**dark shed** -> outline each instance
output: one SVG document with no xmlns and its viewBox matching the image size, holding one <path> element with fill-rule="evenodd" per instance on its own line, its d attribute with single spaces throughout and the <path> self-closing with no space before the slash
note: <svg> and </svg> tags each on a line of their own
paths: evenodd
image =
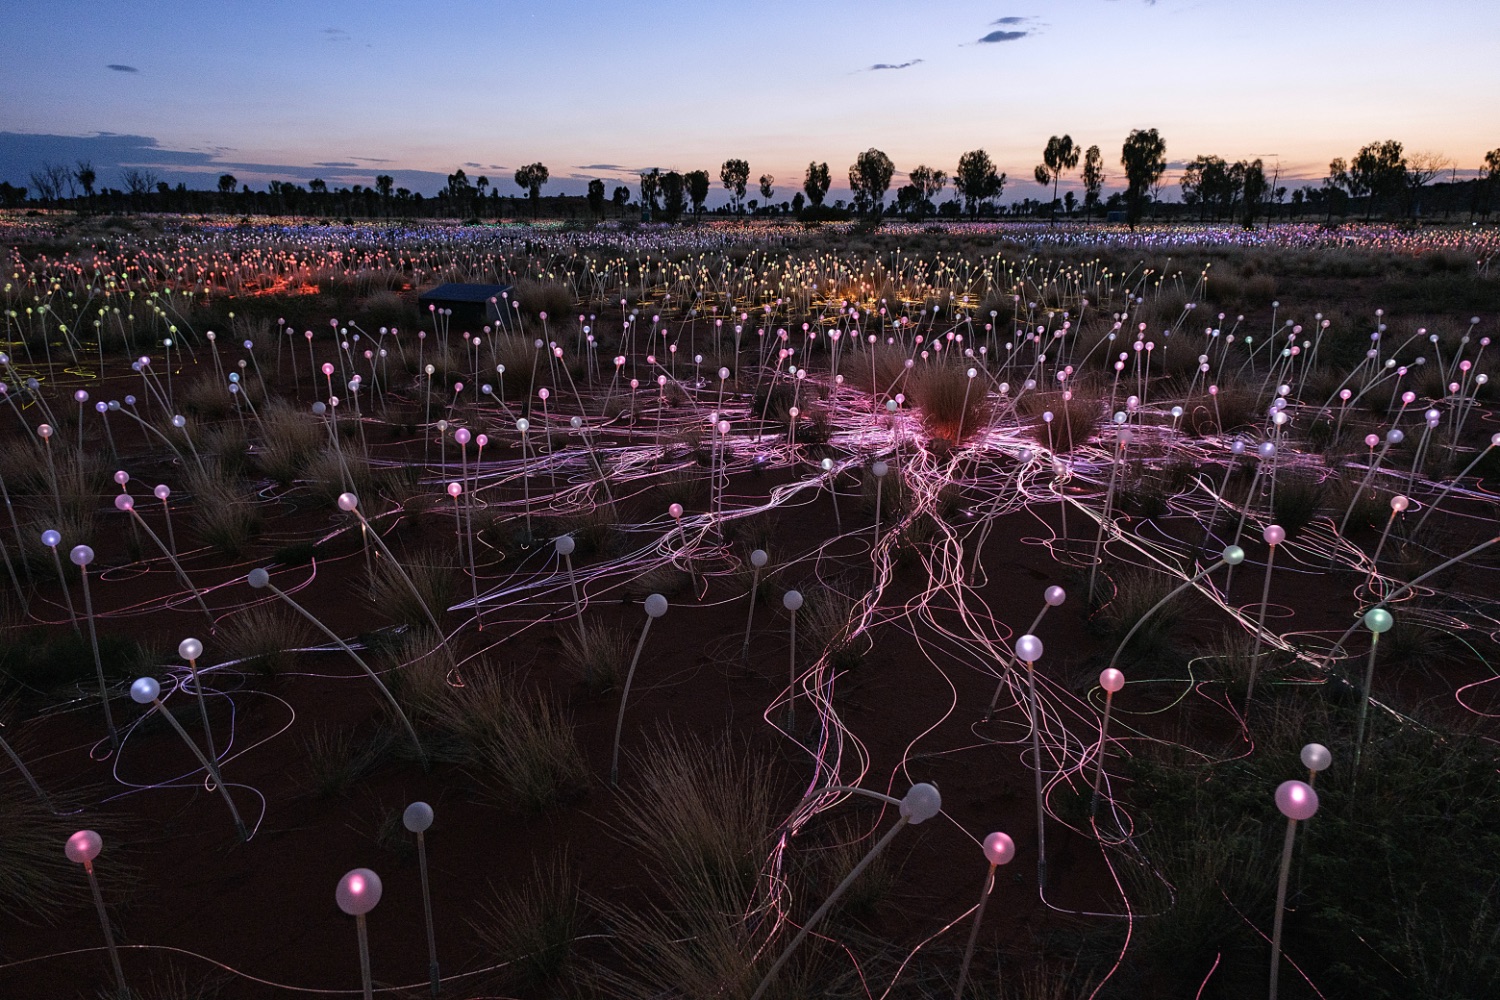
<svg viewBox="0 0 1500 1000">
<path fill-rule="evenodd" d="M 435 287 L 421 294 L 417 300 L 425 319 L 430 307 L 452 311 L 451 322 L 458 325 L 505 324 L 508 320 L 509 301 L 501 296 L 511 290 L 511 285 L 495 284 L 447 283 Z"/>
</svg>

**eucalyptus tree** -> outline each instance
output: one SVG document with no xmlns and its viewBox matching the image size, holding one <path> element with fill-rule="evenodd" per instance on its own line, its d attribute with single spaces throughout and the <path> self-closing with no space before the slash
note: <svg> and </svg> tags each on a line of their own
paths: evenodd
<svg viewBox="0 0 1500 1000">
<path fill-rule="evenodd" d="M 1162 177 L 1166 166 L 1166 144 L 1155 128 L 1144 130 L 1133 130 L 1122 145 L 1121 164 L 1125 171 L 1127 182 L 1125 197 L 1128 223 L 1133 230 L 1138 223 L 1149 191 Z"/>
</svg>

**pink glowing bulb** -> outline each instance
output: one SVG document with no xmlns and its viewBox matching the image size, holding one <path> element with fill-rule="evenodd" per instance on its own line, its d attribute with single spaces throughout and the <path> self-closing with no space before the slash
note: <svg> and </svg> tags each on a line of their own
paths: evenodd
<svg viewBox="0 0 1500 1000">
<path fill-rule="evenodd" d="M 990 864 L 996 866 L 1007 864 L 1015 857 L 1015 846 L 1011 837 L 1002 832 L 995 832 L 988 835 L 983 842 L 983 851 Z"/>
<path fill-rule="evenodd" d="M 1281 544 L 1285 539 L 1285 531 L 1280 525 L 1268 525 L 1263 532 L 1263 538 L 1267 544 L 1273 546 Z"/>
<path fill-rule="evenodd" d="M 65 854 L 69 861 L 79 864 L 88 864 L 99 855 L 102 849 L 102 839 L 99 834 L 91 830 L 80 830 L 71 835 L 65 843 Z"/>
<path fill-rule="evenodd" d="M 1016 643 L 1015 650 L 1018 658 L 1027 663 L 1034 663 L 1040 660 L 1044 651 L 1043 642 L 1037 637 L 1030 634 L 1020 636 Z"/>
<path fill-rule="evenodd" d="M 1125 684 L 1125 678 L 1122 672 L 1115 668 L 1109 668 L 1101 672 L 1099 679 L 1100 686 L 1106 691 L 1112 694 L 1122 690 Z"/>
<path fill-rule="evenodd" d="M 1311 786 L 1304 782 L 1296 780 L 1288 780 L 1277 787 L 1275 794 L 1275 801 L 1278 809 L 1291 820 L 1302 821 L 1309 819 L 1317 812 L 1319 804 L 1317 793 Z"/>
<path fill-rule="evenodd" d="M 373 910 L 380 900 L 383 888 L 379 875 L 368 869 L 360 868 L 348 872 L 339 882 L 336 891 L 336 902 L 340 909 L 348 915 L 361 916 Z"/>
</svg>

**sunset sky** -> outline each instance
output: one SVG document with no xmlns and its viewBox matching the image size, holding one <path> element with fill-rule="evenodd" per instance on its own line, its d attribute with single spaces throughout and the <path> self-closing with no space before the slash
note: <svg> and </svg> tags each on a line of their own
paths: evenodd
<svg viewBox="0 0 1500 1000">
<path fill-rule="evenodd" d="M 518 165 L 540 160 L 552 170 L 546 193 L 581 193 L 590 178 L 633 182 L 640 168 L 709 169 L 719 203 L 718 165 L 731 156 L 777 178 L 778 202 L 798 188 L 809 159 L 828 162 L 838 195 L 855 154 L 873 145 L 887 152 L 898 167 L 894 187 L 920 162 L 952 172 L 961 152 L 982 146 L 1010 176 L 1003 201 L 1039 193 L 1030 176 L 1049 135 L 1065 132 L 1104 151 L 1108 191 L 1119 184 L 1119 145 L 1132 127 L 1159 128 L 1173 163 L 1208 153 L 1280 164 L 1281 180 L 1322 178 L 1328 161 L 1373 140 L 1397 138 L 1411 151 L 1441 151 L 1470 172 L 1500 137 L 1500 2 L 1437 0 L 1420 5 L 1382 0 L 1076 0 L 913 3 L 908 0 L 764 0 L 757 3 L 579 0 L 524 4 L 505 2 L 101 2 L 0 0 L 0 178 L 22 186 L 42 163 L 92 159 L 102 186 L 119 187 L 121 166 L 145 166 L 166 180 L 208 189 L 225 171 L 260 190 L 272 179 L 370 185 L 378 172 L 430 195 L 457 166 L 519 195 L 512 176 Z"/>
</svg>

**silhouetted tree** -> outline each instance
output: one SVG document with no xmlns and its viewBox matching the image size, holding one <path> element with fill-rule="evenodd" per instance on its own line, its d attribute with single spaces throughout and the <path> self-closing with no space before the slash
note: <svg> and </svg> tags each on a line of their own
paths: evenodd
<svg viewBox="0 0 1500 1000">
<path fill-rule="evenodd" d="M 1475 214 L 1483 214 L 1487 219 L 1492 210 L 1493 193 L 1500 184 L 1500 147 L 1486 153 L 1478 175 L 1474 198 L 1471 208 L 1471 222 Z"/>
<path fill-rule="evenodd" d="M 871 210 L 878 215 L 883 208 L 883 201 L 894 172 L 894 166 L 888 155 L 874 147 L 859 154 L 854 164 L 850 166 L 848 175 L 850 187 L 854 195 L 857 207 L 863 210 Z"/>
<path fill-rule="evenodd" d="M 668 171 L 660 176 L 659 183 L 663 198 L 663 216 L 666 221 L 676 221 L 686 209 L 687 202 L 683 175 L 675 171 Z"/>
<path fill-rule="evenodd" d="M 721 165 L 720 178 L 725 189 L 731 192 L 732 204 L 735 211 L 739 210 L 741 202 L 746 193 L 750 171 L 748 161 L 741 159 L 728 159 Z"/>
<path fill-rule="evenodd" d="M 1049 179 L 1053 187 L 1053 210 L 1051 222 L 1055 224 L 1055 208 L 1060 177 L 1066 171 L 1070 171 L 1076 167 L 1081 152 L 1068 134 L 1060 137 L 1055 135 L 1049 138 L 1044 151 L 1043 164 L 1037 166 L 1035 176 L 1039 183 L 1045 186 Z"/>
<path fill-rule="evenodd" d="M 1125 198 L 1128 223 L 1133 230 L 1139 221 L 1148 190 L 1159 181 L 1165 170 L 1166 143 L 1154 128 L 1147 130 L 1134 130 L 1129 134 L 1122 147 L 1121 162 L 1126 174 L 1127 184 Z"/>
<path fill-rule="evenodd" d="M 805 174 L 803 190 L 812 206 L 821 207 L 831 184 L 830 171 L 826 162 L 820 164 L 814 161 L 809 163 Z"/>
<path fill-rule="evenodd" d="M 1245 165 L 1243 173 L 1243 185 L 1245 212 L 1243 225 L 1247 229 L 1253 228 L 1258 211 L 1268 192 L 1268 183 L 1264 173 L 1262 160 L 1258 158 Z"/>
<path fill-rule="evenodd" d="M 1452 166 L 1452 161 L 1441 153 L 1430 151 L 1418 151 L 1411 155 L 1406 166 L 1405 191 L 1412 219 L 1416 218 L 1419 211 L 1421 190 L 1442 171 Z"/>
<path fill-rule="evenodd" d="M 908 173 L 911 186 L 916 190 L 915 213 L 919 218 L 934 211 L 933 199 L 945 188 L 948 179 L 946 173 L 940 169 L 931 168 L 924 165 L 919 165 Z"/>
<path fill-rule="evenodd" d="M 628 187 L 622 185 L 615 187 L 612 193 L 612 201 L 622 219 L 624 216 L 624 211 L 629 202 L 630 194 Z"/>
<path fill-rule="evenodd" d="M 801 191 L 794 193 L 790 205 L 791 211 L 795 214 L 800 214 L 806 204 L 804 195 Z"/>
<path fill-rule="evenodd" d="M 1102 162 L 1102 154 L 1098 145 L 1092 145 L 1084 154 L 1081 178 L 1085 191 L 1084 203 L 1087 211 L 1091 211 L 1099 202 L 1100 193 L 1105 179 Z"/>
<path fill-rule="evenodd" d="M 61 199 L 66 186 L 72 183 L 72 173 L 66 166 L 44 162 L 40 170 L 30 174 L 31 187 L 35 190 L 38 200 L 50 205 Z"/>
<path fill-rule="evenodd" d="M 600 178 L 589 181 L 587 188 L 587 201 L 591 212 L 596 219 L 602 219 L 604 216 L 606 200 L 605 193 L 605 184 Z"/>
<path fill-rule="evenodd" d="M 87 160 L 81 160 L 76 163 L 74 176 L 79 186 L 83 188 L 85 196 L 92 202 L 97 175 L 91 162 Z"/>
<path fill-rule="evenodd" d="M 772 175 L 764 174 L 759 179 L 759 190 L 766 203 L 769 204 L 774 194 L 774 187 L 775 179 Z"/>
<path fill-rule="evenodd" d="M 1348 186 L 1351 194 L 1357 197 L 1363 194 L 1367 196 L 1366 219 L 1371 218 L 1377 201 L 1399 194 L 1405 188 L 1407 166 L 1402 144 L 1395 139 L 1365 145 L 1348 164 Z"/>
<path fill-rule="evenodd" d="M 985 150 L 977 149 L 963 154 L 953 177 L 954 187 L 963 199 L 965 209 L 971 217 L 976 216 L 981 206 L 1002 195 L 1006 178 L 1004 174 L 997 174 L 992 160 Z"/>
<path fill-rule="evenodd" d="M 550 173 L 547 167 L 539 161 L 519 168 L 515 173 L 514 180 L 517 185 L 526 190 L 532 206 L 532 214 L 535 219 L 539 214 L 539 201 L 541 187 L 549 181 Z"/>
<path fill-rule="evenodd" d="M 660 172 L 658 168 L 653 169 L 639 173 L 640 201 L 643 213 L 654 217 L 660 209 L 658 202 L 660 191 Z"/>
<path fill-rule="evenodd" d="M 695 216 L 701 215 L 704 209 L 709 192 L 711 181 L 709 173 L 705 170 L 693 170 L 684 175 L 687 190 Z"/>
</svg>

